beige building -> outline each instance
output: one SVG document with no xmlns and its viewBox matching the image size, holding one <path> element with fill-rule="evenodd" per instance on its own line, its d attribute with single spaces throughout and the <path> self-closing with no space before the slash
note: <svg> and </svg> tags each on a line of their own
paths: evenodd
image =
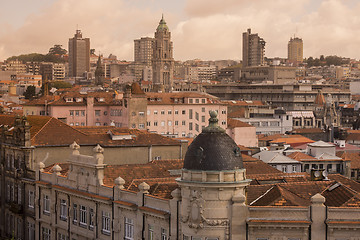
<svg viewBox="0 0 360 240">
<path fill-rule="evenodd" d="M 300 63 L 304 62 L 303 61 L 303 42 L 301 38 L 295 37 L 290 39 L 288 43 L 288 61 L 296 66 Z"/>
<path fill-rule="evenodd" d="M 69 77 L 82 77 L 85 72 L 89 72 L 90 70 L 90 39 L 88 38 L 83 38 L 80 30 L 76 30 L 76 33 L 73 38 L 69 39 Z"/>
<path fill-rule="evenodd" d="M 134 40 L 134 60 L 135 62 L 144 64 L 147 66 L 151 66 L 152 64 L 153 48 L 154 38 L 146 37 L 142 37 L 142 38 Z"/>
<path fill-rule="evenodd" d="M 245 32 L 243 34 L 243 60 L 242 65 L 243 67 L 264 65 L 265 46 L 265 42 L 263 38 L 259 37 L 258 34 L 251 33 L 251 29 L 250 28 Z"/>
<path fill-rule="evenodd" d="M 227 106 L 221 102 L 215 97 L 205 93 L 189 92 L 157 93 L 150 92 L 146 93 L 147 99 L 147 130 L 156 133 L 167 136 L 176 137 L 194 137 L 201 133 L 202 128 L 206 126 L 209 111 L 217 111 L 219 114 L 219 120 L 222 127 L 226 128 L 227 124 L 226 122 L 227 118 Z"/>
<path fill-rule="evenodd" d="M 310 239 L 316 240 L 329 239 L 356 239 L 360 234 L 359 214 L 359 196 L 360 184 L 338 175 L 329 175 L 327 180 L 321 179 L 315 180 L 305 173 L 283 173 L 258 160 L 242 154 L 236 144 L 217 124 L 216 114 L 212 113 L 209 126 L 192 142 L 184 160 L 161 160 L 142 165 L 134 165 L 110 166 L 105 164 L 104 151 L 100 146 L 94 147 L 92 155 L 81 155 L 79 146 L 75 143 L 71 145 L 71 153 L 66 162 L 53 165 L 45 168 L 43 163 L 38 164 L 35 180 L 32 184 L 26 183 L 22 196 L 22 204 L 17 203 L 19 194 L 12 198 L 12 185 L 2 178 L 3 194 L 11 198 L 2 197 L 2 206 L 8 206 L 3 215 L 6 220 L 2 225 L 2 236 L 24 239 L 144 239 L 149 240 L 156 239 L 185 240 L 194 239 L 209 240 Z M 19 206 L 29 215 L 23 215 L 19 212 L 13 217 Z"/>
<path fill-rule="evenodd" d="M 242 69 L 241 76 L 241 82 L 253 83 L 282 84 L 291 84 L 295 83 L 296 79 L 296 67 L 280 66 L 254 66 L 252 67 L 247 67 Z"/>
</svg>

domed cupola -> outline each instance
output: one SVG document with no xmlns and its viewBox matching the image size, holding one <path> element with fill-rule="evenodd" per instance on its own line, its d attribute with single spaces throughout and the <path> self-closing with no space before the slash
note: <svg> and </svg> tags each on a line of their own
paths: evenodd
<svg viewBox="0 0 360 240">
<path fill-rule="evenodd" d="M 214 111 L 210 112 L 209 126 L 203 129 L 202 133 L 196 137 L 189 147 L 184 160 L 184 169 L 188 170 L 211 171 L 234 170 L 243 168 L 243 163 L 239 147 L 236 144 L 232 138 L 220 127 L 218 125 L 217 113 Z"/>
<path fill-rule="evenodd" d="M 167 26 L 163 16 L 162 14 L 162 17 L 157 28 L 157 31 L 161 31 L 164 30 L 169 31 L 169 30 L 168 26 Z"/>
</svg>

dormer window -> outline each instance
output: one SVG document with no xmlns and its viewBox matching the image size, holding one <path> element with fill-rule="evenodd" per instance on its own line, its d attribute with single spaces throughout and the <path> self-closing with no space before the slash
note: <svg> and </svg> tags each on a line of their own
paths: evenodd
<svg viewBox="0 0 360 240">
<path fill-rule="evenodd" d="M 102 97 L 101 97 L 99 98 L 98 99 L 99 102 L 104 102 L 106 100 Z"/>
<path fill-rule="evenodd" d="M 84 100 L 81 98 L 76 98 L 76 102 L 82 102 Z"/>
<path fill-rule="evenodd" d="M 68 102 L 73 102 L 73 98 L 65 98 L 65 101 Z"/>
</svg>

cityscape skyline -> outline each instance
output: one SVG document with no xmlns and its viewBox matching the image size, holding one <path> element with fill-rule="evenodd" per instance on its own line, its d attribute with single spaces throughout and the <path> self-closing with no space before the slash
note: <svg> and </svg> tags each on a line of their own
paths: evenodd
<svg viewBox="0 0 360 240">
<path fill-rule="evenodd" d="M 153 33 L 163 12 L 172 35 L 172 40 L 174 44 L 174 60 L 183 60 L 199 58 L 205 60 L 230 59 L 238 60 L 242 59 L 242 33 L 249 27 L 266 41 L 265 57 L 287 57 L 287 44 L 290 38 L 296 35 L 304 40 L 304 57 L 326 55 L 334 55 L 360 59 L 360 54 L 355 51 L 357 43 L 360 39 L 360 35 L 355 27 L 359 21 L 356 17 L 356 13 L 360 8 L 360 3 L 350 0 L 345 1 L 333 0 L 312 1 L 308 0 L 296 1 L 283 1 L 269 2 L 262 0 L 252 2 L 228 0 L 224 2 L 205 2 L 204 0 L 167 2 L 162 0 L 154 1 L 139 0 L 135 1 L 119 1 L 107 0 L 100 3 L 96 1 L 53 0 L 49 1 L 41 0 L 36 0 L 31 2 L 19 1 L 13 3 L 7 2 L 0 11 L 0 20 L 3 26 L 0 32 L 0 60 L 4 60 L 11 56 L 35 52 L 44 53 L 55 44 L 60 44 L 67 50 L 67 42 L 77 28 L 81 30 L 85 36 L 91 38 L 91 48 L 106 56 L 111 53 L 124 60 L 133 60 L 133 40 L 143 37 L 153 37 Z"/>
</svg>

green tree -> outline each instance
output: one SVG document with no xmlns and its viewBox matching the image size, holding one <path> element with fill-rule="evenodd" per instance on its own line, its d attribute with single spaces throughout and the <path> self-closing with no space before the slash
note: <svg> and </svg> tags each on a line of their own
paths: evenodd
<svg viewBox="0 0 360 240">
<path fill-rule="evenodd" d="M 53 55 L 57 55 L 61 56 L 67 53 L 67 50 L 63 49 L 62 46 L 63 45 L 56 45 L 58 44 L 55 45 L 49 49 L 49 53 L 47 54 Z"/>
<path fill-rule="evenodd" d="M 72 86 L 69 82 L 61 81 L 56 81 L 54 83 L 53 81 L 50 85 L 52 89 L 52 87 L 59 89 L 64 88 L 71 88 Z"/>
<path fill-rule="evenodd" d="M 35 86 L 31 85 L 30 86 L 29 85 L 24 93 L 24 94 L 25 99 L 31 99 L 29 100 L 33 99 L 36 93 L 36 89 Z"/>
</svg>

